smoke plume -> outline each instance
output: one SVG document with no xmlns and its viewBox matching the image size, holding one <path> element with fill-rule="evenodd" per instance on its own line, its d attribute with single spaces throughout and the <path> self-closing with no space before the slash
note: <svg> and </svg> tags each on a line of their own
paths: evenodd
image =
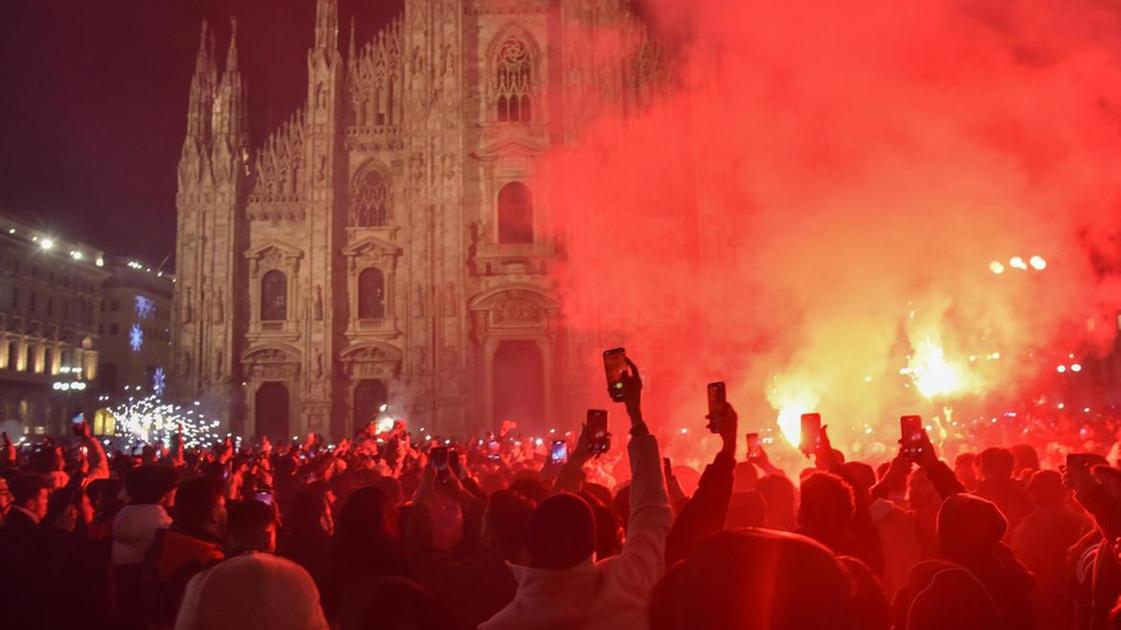
<svg viewBox="0 0 1121 630">
<path fill-rule="evenodd" d="M 652 421 L 694 427 L 704 413 L 704 383 L 725 379 L 746 431 L 772 424 L 781 409 L 795 425 L 798 413 L 819 409 L 844 445 L 859 448 L 866 425 L 889 433 L 900 413 L 929 413 L 967 397 L 1015 396 L 1057 356 L 1103 350 L 1112 341 L 1121 300 L 1109 268 L 1116 262 L 1121 193 L 1121 17 L 1115 4 L 1086 0 L 916 0 L 911 2 L 782 0 L 651 0 L 647 10 L 659 38 L 671 52 L 673 81 L 648 109 L 622 117 L 605 102 L 598 117 L 550 163 L 557 182 L 549 203 L 567 254 L 558 277 L 569 327 L 593 336 L 604 348 L 622 344 L 645 371 Z M 585 373 L 599 377 L 593 355 Z"/>
</svg>

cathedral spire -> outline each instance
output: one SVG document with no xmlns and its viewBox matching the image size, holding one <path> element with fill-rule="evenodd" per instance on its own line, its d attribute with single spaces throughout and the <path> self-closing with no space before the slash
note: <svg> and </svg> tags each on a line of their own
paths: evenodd
<svg viewBox="0 0 1121 630">
<path fill-rule="evenodd" d="M 338 13 L 337 0 L 317 0 L 317 14 L 315 44 L 315 49 L 338 51 Z"/>
<path fill-rule="evenodd" d="M 231 39 L 227 57 L 226 68 L 226 74 L 238 73 L 238 68 L 237 33 L 237 20 L 235 16 L 231 16 L 230 20 L 231 26 Z"/>
<path fill-rule="evenodd" d="M 210 70 L 213 64 L 210 44 L 212 35 L 209 31 L 207 22 L 204 18 L 201 26 L 200 41 L 196 58 L 195 71 L 191 81 L 188 114 L 187 137 L 204 142 L 209 141 L 209 122 L 214 91 L 214 78 Z"/>
<path fill-rule="evenodd" d="M 350 27 L 348 47 L 348 60 L 353 63 L 356 58 L 356 41 L 355 18 L 352 14 L 350 21 Z"/>
</svg>

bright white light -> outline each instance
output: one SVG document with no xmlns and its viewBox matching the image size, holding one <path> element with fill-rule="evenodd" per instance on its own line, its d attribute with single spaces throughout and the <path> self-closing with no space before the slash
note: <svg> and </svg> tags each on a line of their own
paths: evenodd
<svg viewBox="0 0 1121 630">
<path fill-rule="evenodd" d="M 129 343 L 132 351 L 137 352 L 141 350 L 144 342 L 144 338 L 143 331 L 139 325 L 134 323 L 130 328 L 129 337 Z"/>
<path fill-rule="evenodd" d="M 688 433 L 688 429 L 686 428 L 682 428 L 680 431 L 681 434 L 684 435 Z"/>
<path fill-rule="evenodd" d="M 14 228 L 10 228 L 8 231 L 9 234 L 15 234 L 16 230 Z"/>
<path fill-rule="evenodd" d="M 158 396 L 162 396 L 166 388 L 166 375 L 164 370 L 162 367 L 158 367 L 154 370 L 152 380 L 153 378 L 152 388 L 154 393 Z"/>
<path fill-rule="evenodd" d="M 534 442 L 536 446 L 542 446 L 544 442 L 542 438 L 535 438 Z"/>
<path fill-rule="evenodd" d="M 388 405 L 387 404 L 383 404 L 379 406 L 379 411 L 383 412 L 387 411 L 388 407 Z"/>
<path fill-rule="evenodd" d="M 102 267 L 104 266 L 104 262 L 103 258 L 99 257 L 98 257 L 95 262 L 95 263 L 97 267 Z"/>
<path fill-rule="evenodd" d="M 54 245 L 54 240 L 49 238 L 45 238 L 39 242 L 41 248 L 45 250 L 49 250 L 53 249 Z"/>
<path fill-rule="evenodd" d="M 995 352 L 990 355 L 990 359 L 994 360 L 998 360 L 1001 358 L 1001 354 L 999 352 Z"/>
<path fill-rule="evenodd" d="M 1090 411 L 1091 411 L 1089 407 L 1083 409 L 1084 413 L 1090 413 Z"/>
<path fill-rule="evenodd" d="M 1065 365 L 1060 365 L 1056 368 L 1058 373 L 1065 373 L 1067 369 Z"/>
<path fill-rule="evenodd" d="M 75 260 L 82 260 L 83 256 L 82 252 L 75 250 L 74 250 L 70 252 L 70 256 Z"/>
<path fill-rule="evenodd" d="M 1010 259 L 1009 264 L 1010 267 L 1021 270 L 1027 270 L 1028 267 L 1027 264 L 1022 257 L 1017 256 Z"/>
<path fill-rule="evenodd" d="M 992 261 L 989 266 L 990 271 L 994 274 L 998 275 L 1002 274 L 1005 270 L 1004 266 L 1001 262 L 997 261 Z"/>
<path fill-rule="evenodd" d="M 1070 368 L 1072 372 L 1079 372 L 1082 370 L 1082 366 L 1080 364 L 1076 363 L 1072 364 Z"/>
<path fill-rule="evenodd" d="M 1060 410 L 1065 408 L 1065 404 L 1063 403 L 1058 403 L 1057 408 L 1060 409 Z"/>
<path fill-rule="evenodd" d="M 1038 255 L 1035 255 L 1030 258 L 1029 262 L 1032 268 L 1038 271 L 1041 271 L 1047 268 L 1047 263 L 1045 259 Z"/>
</svg>

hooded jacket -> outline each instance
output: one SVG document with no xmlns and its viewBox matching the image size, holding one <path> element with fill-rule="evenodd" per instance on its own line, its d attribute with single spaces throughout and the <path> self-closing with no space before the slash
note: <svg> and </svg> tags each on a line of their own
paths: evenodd
<svg viewBox="0 0 1121 630">
<path fill-rule="evenodd" d="M 143 561 L 145 553 L 150 545 L 157 530 L 170 528 L 172 520 L 162 506 L 155 504 L 128 505 L 119 511 L 113 522 L 112 565 L 117 566 L 131 564 L 139 564 Z"/>
<path fill-rule="evenodd" d="M 633 479 L 630 496 L 630 512 L 626 541 L 620 554 L 597 562 L 590 558 L 572 568 L 560 570 L 541 569 L 509 564 L 519 586 L 514 601 L 481 626 L 479 630 L 579 628 L 586 630 L 603 628 L 611 630 L 648 628 L 647 608 L 652 592 L 665 570 L 664 558 L 666 539 L 672 522 L 656 439 L 644 431 L 633 436 L 628 446 Z"/>
</svg>

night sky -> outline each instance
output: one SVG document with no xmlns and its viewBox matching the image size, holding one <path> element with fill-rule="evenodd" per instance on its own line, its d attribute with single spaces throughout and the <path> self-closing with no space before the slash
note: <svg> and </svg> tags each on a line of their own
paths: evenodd
<svg viewBox="0 0 1121 630">
<path fill-rule="evenodd" d="M 0 211 L 43 225 L 62 237 L 82 241 L 116 255 L 139 257 L 155 265 L 174 252 L 176 168 L 185 133 L 189 85 L 198 43 L 200 22 L 205 16 L 217 31 L 216 48 L 223 60 L 228 44 L 230 14 L 239 18 L 239 64 L 248 83 L 253 143 L 256 147 L 274 126 L 285 120 L 306 98 L 306 53 L 314 38 L 315 0 L 0 0 Z M 359 43 L 369 40 L 384 22 L 401 11 L 401 0 L 340 0 L 340 46 L 345 50 L 351 15 L 356 15 Z"/>
</svg>

